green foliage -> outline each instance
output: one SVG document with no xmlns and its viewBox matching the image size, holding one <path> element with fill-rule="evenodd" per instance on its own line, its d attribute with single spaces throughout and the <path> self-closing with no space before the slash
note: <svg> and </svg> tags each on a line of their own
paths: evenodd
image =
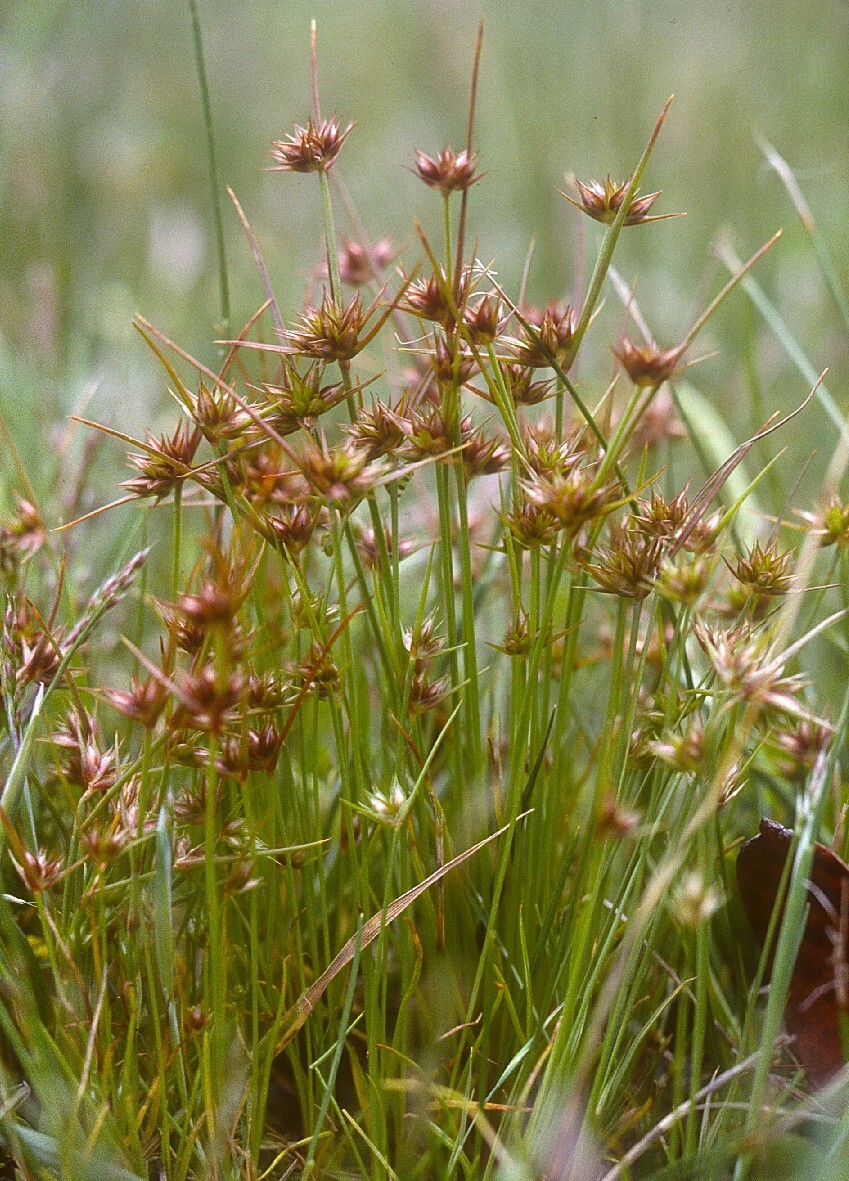
<svg viewBox="0 0 849 1181">
<path fill-rule="evenodd" d="M 481 170 L 473 115 L 460 147 L 409 159 L 432 209 L 404 254 L 370 238 L 339 178 L 358 141 L 345 122 L 321 117 L 316 76 L 311 109 L 274 148 L 274 193 L 310 184 L 325 243 L 304 307 L 289 312 L 296 268 L 237 207 L 262 290 L 262 306 L 226 340 L 185 348 L 143 318 L 136 322 L 172 398 L 166 427 L 138 431 L 121 409 L 71 428 L 129 455 L 132 475 L 106 513 L 101 474 L 71 432 L 53 455 L 18 453 L 20 390 L 3 391 L 3 581 L 0 918 L 0 1132 L 9 1167 L 25 1178 L 429 1178 L 506 1179 L 843 1175 L 848 1165 L 842 1081 L 812 1096 L 779 1032 L 802 929 L 813 842 L 845 831 L 841 777 L 849 713 L 846 685 L 849 527 L 839 404 L 822 384 L 808 401 L 814 365 L 753 277 L 765 250 L 714 282 L 703 315 L 677 325 L 679 346 L 659 348 L 612 262 L 641 238 L 635 258 L 663 273 L 670 226 L 645 225 L 673 207 L 643 192 L 663 151 L 666 109 L 613 181 L 570 186 L 559 226 L 580 223 L 595 264 L 565 304 L 562 277 L 543 308 L 479 257 L 475 212 Z M 796 822 L 798 835 L 772 961 L 754 945 L 735 892 L 734 848 L 764 814 Z M 746 401 L 728 421 L 716 368 L 693 368 L 695 337 L 750 297 L 767 327 L 742 314 Z M 810 223 L 806 230 L 839 333 L 844 302 L 824 236 Z M 763 339 L 788 358 L 780 404 L 761 376 Z M 610 347 L 624 372 L 609 382 Z M 540 237 L 543 277 L 553 253 Z M 531 258 L 529 288 L 543 283 Z"/>
</svg>

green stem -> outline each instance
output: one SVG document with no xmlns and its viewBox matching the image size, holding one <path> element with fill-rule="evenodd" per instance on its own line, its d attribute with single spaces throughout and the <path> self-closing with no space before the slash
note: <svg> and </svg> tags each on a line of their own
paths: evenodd
<svg viewBox="0 0 849 1181">
<path fill-rule="evenodd" d="M 188 0 L 191 17 L 196 65 L 202 100 L 206 135 L 216 240 L 218 256 L 219 284 L 222 326 L 225 336 L 229 336 L 230 310 L 229 285 L 220 194 L 220 182 L 218 170 L 213 121 L 203 48 L 200 19 L 196 0 Z"/>
<path fill-rule="evenodd" d="M 331 297 L 336 304 L 341 308 L 342 288 L 338 259 L 338 253 L 335 228 L 329 184 L 326 170 L 319 170 L 319 177 L 322 200 L 322 207 L 325 230 L 325 239 Z"/>
</svg>

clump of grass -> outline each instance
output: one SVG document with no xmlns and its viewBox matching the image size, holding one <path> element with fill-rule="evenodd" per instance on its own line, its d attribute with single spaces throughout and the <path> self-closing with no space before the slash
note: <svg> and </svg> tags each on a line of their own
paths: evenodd
<svg viewBox="0 0 849 1181">
<path fill-rule="evenodd" d="M 813 1109 L 776 1038 L 803 912 L 805 857 L 820 830 L 843 831 L 838 772 L 849 698 L 808 654 L 845 661 L 847 521 L 839 446 L 818 505 L 753 512 L 779 456 L 748 470 L 782 425 L 772 421 L 714 465 L 706 463 L 701 396 L 682 382 L 695 338 L 763 252 L 735 272 L 676 345 L 659 347 L 627 292 L 628 330 L 610 343 L 621 372 L 609 382 L 589 343 L 621 233 L 658 233 L 657 194 L 639 195 L 668 103 L 627 181 L 581 182 L 568 200 L 603 227 L 588 288 L 535 309 L 475 256 L 470 195 L 480 175 L 471 105 L 465 145 L 413 156 L 412 168 L 440 205 L 442 242 L 418 227 L 419 261 L 368 235 L 335 180 L 356 140 L 350 123 L 322 116 L 314 61 L 312 114 L 271 148 L 276 171 L 314 173 L 326 247 L 306 306 L 284 317 L 244 211 L 235 203 L 259 267 L 265 302 L 209 368 L 142 319 L 137 328 L 161 362 L 177 410 L 171 429 L 136 440 L 109 423 L 97 429 L 128 446 L 131 475 L 111 510 L 127 517 L 127 551 L 86 597 L 85 553 L 96 554 L 105 518 L 92 512 L 61 534 L 25 479 L 0 537 L 7 602 L 2 638 L 3 748 L 0 985 L 0 1135 L 20 1177 L 288 1178 L 520 1178 L 766 1175 Z M 731 849 L 763 813 L 800 817 L 800 842 L 766 1013 L 757 1002 L 758 959 L 734 896 Z M 840 1154 L 844 1125 L 827 1105 L 809 1151 Z M 353 236 L 336 239 L 338 200 Z M 71 576 L 61 546 L 78 537 Z"/>
</svg>

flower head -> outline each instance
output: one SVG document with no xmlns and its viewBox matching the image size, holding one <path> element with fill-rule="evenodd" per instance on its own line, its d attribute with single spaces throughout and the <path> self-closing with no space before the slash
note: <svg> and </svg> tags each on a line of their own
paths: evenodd
<svg viewBox="0 0 849 1181">
<path fill-rule="evenodd" d="M 593 180 L 585 184 L 575 178 L 579 196 L 578 201 L 567 194 L 563 194 L 574 206 L 594 219 L 604 224 L 613 224 L 625 199 L 630 183 L 630 178 L 620 184 L 608 175 L 604 182 Z M 675 214 L 659 215 L 649 215 L 650 210 L 657 198 L 661 195 L 659 191 L 639 197 L 636 190 L 631 198 L 624 221 L 625 226 L 660 220 L 676 216 Z"/>
<path fill-rule="evenodd" d="M 464 149 L 457 154 L 448 144 L 435 159 L 417 149 L 414 171 L 424 183 L 443 192 L 446 196 L 452 192 L 466 190 L 481 178 L 481 174 L 475 174 L 478 157 L 477 153 L 470 153 Z"/>
<path fill-rule="evenodd" d="M 561 365 L 566 363 L 578 322 L 578 315 L 570 305 L 552 301 L 544 310 L 530 309 L 523 314 L 531 330 L 523 326 L 520 336 L 512 343 L 512 351 L 519 365 L 531 368 L 545 368 L 551 366 L 551 356 Z"/>
<path fill-rule="evenodd" d="M 270 170 L 299 172 L 326 171 L 332 166 L 354 124 L 349 124 L 342 132 L 335 116 L 331 119 L 315 122 L 310 117 L 305 126 L 295 124 L 293 133 L 284 140 L 275 140 L 272 145 L 271 154 L 275 163 Z"/>
<path fill-rule="evenodd" d="M 626 337 L 618 347 L 613 349 L 614 354 L 625 369 L 631 381 L 639 387 L 656 388 L 680 371 L 679 362 L 684 351 L 680 345 L 670 349 L 662 350 L 653 345 L 638 346 Z"/>
</svg>

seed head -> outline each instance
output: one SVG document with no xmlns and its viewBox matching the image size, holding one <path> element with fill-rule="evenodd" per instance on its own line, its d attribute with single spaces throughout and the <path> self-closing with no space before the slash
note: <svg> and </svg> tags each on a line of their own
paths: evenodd
<svg viewBox="0 0 849 1181">
<path fill-rule="evenodd" d="M 603 840 L 622 840 L 628 838 L 643 818 L 638 811 L 627 809 L 619 800 L 611 796 L 606 796 L 602 801 L 595 827 L 595 832 L 598 839 Z"/>
<path fill-rule="evenodd" d="M 830 738 L 829 728 L 821 723 L 811 719 L 799 718 L 791 728 L 777 726 L 770 732 L 776 741 L 782 756 L 779 760 L 779 769 L 790 780 L 805 779 L 827 745 Z"/>
<path fill-rule="evenodd" d="M 699 553 L 692 555 L 683 550 L 673 557 L 667 558 L 662 563 L 656 585 L 659 594 L 668 601 L 682 604 L 692 608 L 702 596 L 707 588 L 713 571 L 714 562 L 710 553 Z"/>
<path fill-rule="evenodd" d="M 640 599 L 645 597 L 652 589 L 663 550 L 662 541 L 635 530 L 616 526 L 610 529 L 611 542 L 610 546 L 599 546 L 595 552 L 596 562 L 584 562 L 584 567 L 603 590 L 621 597 Z"/>
<path fill-rule="evenodd" d="M 644 533 L 667 540 L 672 540 L 685 523 L 689 509 L 686 487 L 667 502 L 661 493 L 653 488 L 650 500 L 640 499 L 632 516 L 633 526 Z"/>
<path fill-rule="evenodd" d="M 296 325 L 288 333 L 288 341 L 293 353 L 323 361 L 350 361 L 365 345 L 361 338 L 369 316 L 364 310 L 358 293 L 346 306 L 340 306 L 325 289 L 319 308 L 307 307 Z"/>
<path fill-rule="evenodd" d="M 24 848 L 19 862 L 10 852 L 10 857 L 21 879 L 33 895 L 39 894 L 56 886 L 62 879 L 64 867 L 62 859 L 58 857 L 52 858 L 42 848 L 34 852 Z"/>
<path fill-rule="evenodd" d="M 293 679 L 299 687 L 308 686 L 322 701 L 328 698 L 339 689 L 340 673 L 329 652 L 323 650 L 314 642 L 299 665 L 293 670 Z"/>
<path fill-rule="evenodd" d="M 683 734 L 668 734 L 656 740 L 649 740 L 649 748 L 656 757 L 676 771 L 687 774 L 696 774 L 703 768 L 706 749 L 706 737 L 703 724 L 696 719 Z"/>
<path fill-rule="evenodd" d="M 409 698 L 409 710 L 413 716 L 437 709 L 452 693 L 449 678 L 445 677 L 432 681 L 425 676 L 414 676 L 411 683 Z"/>
<path fill-rule="evenodd" d="M 67 718 L 66 727 L 59 730 L 53 735 L 52 744 L 62 752 L 61 761 L 62 769 L 69 781 L 84 788 L 86 796 L 106 791 L 113 787 L 117 779 L 114 750 L 101 752 L 98 745 L 94 720 L 89 714 L 71 710 Z"/>
<path fill-rule="evenodd" d="M 262 519 L 263 531 L 266 537 L 292 558 L 297 558 L 307 547 L 322 516 L 322 509 L 303 502 L 284 505 L 277 513 L 264 515 Z"/>
<path fill-rule="evenodd" d="M 386 456 L 394 454 L 407 436 L 408 421 L 401 415 L 400 407 L 393 409 L 376 398 L 370 406 L 359 411 L 356 421 L 344 428 L 349 435 L 355 447 L 363 452 L 370 461 Z"/>
<path fill-rule="evenodd" d="M 105 689 L 104 695 L 114 708 L 132 720 L 138 722 L 148 729 L 153 729 L 168 699 L 168 691 L 158 680 L 149 675 L 143 682 L 133 673 L 130 682 L 130 689 L 126 691 Z"/>
<path fill-rule="evenodd" d="M 217 765 L 219 771 L 224 775 L 237 778 L 248 772 L 260 772 L 270 775 L 275 769 L 282 745 L 282 735 L 269 723 L 258 729 L 250 728 L 245 736 L 240 733 L 227 736 L 223 744 Z"/>
<path fill-rule="evenodd" d="M 0 526 L 0 569 L 10 577 L 14 576 L 21 561 L 32 556 L 43 544 L 47 536 L 46 528 L 39 511 L 33 504 L 16 493 L 16 509 L 12 520 Z"/>
<path fill-rule="evenodd" d="M 685 438 L 687 433 L 683 423 L 677 414 L 671 393 L 667 386 L 657 390 L 640 416 L 628 441 L 629 450 L 634 451 L 655 447 L 667 442 Z"/>
<path fill-rule="evenodd" d="M 509 513 L 504 515 L 503 520 L 515 542 L 526 550 L 554 544 L 561 529 L 558 521 L 546 508 L 525 499 Z"/>
<path fill-rule="evenodd" d="M 525 311 L 524 316 L 534 331 L 535 336 L 522 324 L 519 337 L 509 342 L 513 353 L 519 365 L 531 368 L 550 368 L 552 354 L 560 366 L 565 364 L 578 322 L 578 315 L 570 305 L 552 301 L 543 311 L 532 308 Z"/>
<path fill-rule="evenodd" d="M 141 454 L 128 454 L 127 463 L 142 474 L 138 477 L 122 482 L 121 486 L 139 498 L 152 497 L 159 499 L 169 494 L 191 471 L 191 463 L 201 438 L 201 431 L 187 422 L 182 422 L 170 437 L 164 436 L 157 438 L 147 431 L 148 450 Z"/>
<path fill-rule="evenodd" d="M 744 601 L 753 602 L 786 594 L 791 588 L 793 583 L 792 564 L 795 554 L 789 550 L 779 554 L 775 542 L 762 549 L 758 541 L 745 554 L 740 555 L 733 566 L 726 561 L 726 564 L 742 589 Z"/>
<path fill-rule="evenodd" d="M 600 519 L 616 509 L 619 503 L 620 485 L 616 479 L 609 479 L 598 484 L 591 472 L 583 466 L 575 466 L 564 475 L 536 476 L 520 482 L 526 500 L 550 514 L 569 535 L 574 537 L 585 523 Z"/>
<path fill-rule="evenodd" d="M 535 474 L 542 478 L 562 478 L 587 460 L 586 446 L 582 435 L 576 431 L 568 432 L 565 438 L 558 438 L 551 423 L 544 421 L 527 428 L 525 446 L 528 463 Z"/>
<path fill-rule="evenodd" d="M 350 509 L 374 488 L 382 470 L 378 463 L 369 461 L 368 456 L 351 441 L 332 449 L 323 436 L 319 440 L 309 439 L 305 445 L 301 457 L 301 469 L 305 478 L 316 494 L 333 506 L 342 509 Z"/>
<path fill-rule="evenodd" d="M 470 279 L 468 270 L 463 272 L 456 300 L 448 298 L 447 279 L 441 270 L 440 272 L 414 281 L 407 286 L 403 309 L 420 318 L 437 323 L 450 330 L 455 320 L 452 305 L 459 310 L 464 306 L 469 289 Z"/>
<path fill-rule="evenodd" d="M 463 432 L 461 423 L 462 458 L 467 483 L 478 476 L 495 474 L 503 470 L 510 464 L 512 452 L 507 440 L 497 437 L 486 438 L 480 428 L 470 431 Z"/>
<path fill-rule="evenodd" d="M 623 366 L 632 382 L 637 386 L 656 389 L 680 370 L 679 362 L 683 353 L 683 346 L 662 350 L 652 345 L 636 345 L 629 338 L 624 338 L 618 347 L 613 349 L 614 354 Z"/>
<path fill-rule="evenodd" d="M 271 156 L 275 162 L 270 171 L 289 171 L 301 173 L 316 171 L 328 171 L 334 163 L 344 143 L 355 124 L 349 124 L 343 132 L 335 117 L 315 122 L 310 117 L 305 126 L 296 124 L 292 133 L 284 140 L 272 141 Z"/>
<path fill-rule="evenodd" d="M 507 364 L 501 363 L 501 369 L 505 384 L 511 395 L 515 404 L 529 406 L 539 404 L 552 394 L 554 387 L 554 380 L 534 380 L 535 374 L 532 368 L 516 364 Z M 475 390 L 489 400 L 492 399 L 487 391 Z"/>
<path fill-rule="evenodd" d="M 510 656 L 525 656 L 531 649 L 531 639 L 528 615 L 520 608 L 512 623 L 505 633 L 502 644 L 498 646 L 499 650 Z"/>
<path fill-rule="evenodd" d="M 802 676 L 784 674 L 784 657 L 774 656 L 769 650 L 768 641 L 763 632 L 755 633 L 746 627 L 723 631 L 696 619 L 693 625 L 693 631 L 722 684 L 736 697 L 798 718 L 809 716 L 798 700 L 806 682 Z"/>
<path fill-rule="evenodd" d="M 340 278 L 350 286 L 362 286 L 377 278 L 382 270 L 389 264 L 393 256 L 393 247 L 389 238 L 382 238 L 368 250 L 358 242 L 351 240 L 343 240 L 338 259 Z"/>
<path fill-rule="evenodd" d="M 312 431 L 319 417 L 340 403 L 346 396 L 342 383 L 321 385 L 322 366 L 311 365 L 305 374 L 301 374 L 291 365 L 287 371 L 285 384 L 279 385 L 265 385 L 261 388 L 267 401 L 263 411 L 263 418 L 279 435 L 287 435 L 301 429 Z M 264 434 L 259 428 L 255 428 L 258 434 Z"/>
<path fill-rule="evenodd" d="M 499 300 L 491 294 L 485 294 L 475 305 L 467 305 L 463 313 L 463 323 L 469 338 L 473 344 L 486 346 L 492 344 L 498 337 L 504 323 Z"/>
<path fill-rule="evenodd" d="M 358 530 L 356 540 L 357 548 L 365 567 L 372 570 L 378 568 L 380 561 L 380 549 L 375 532 L 371 527 L 364 527 Z M 415 551 L 415 545 L 412 540 L 401 538 L 398 544 L 398 561 L 402 561 Z M 383 540 L 386 553 L 391 559 L 394 553 L 394 542 L 390 528 L 385 526 L 383 532 Z"/>
<path fill-rule="evenodd" d="M 437 335 L 433 363 L 433 371 L 438 383 L 442 385 L 453 385 L 462 386 L 471 378 L 477 368 L 475 360 L 469 353 L 465 352 L 442 336 Z"/>
<path fill-rule="evenodd" d="M 234 710 L 244 695 L 244 680 L 236 671 L 222 678 L 211 664 L 206 664 L 196 671 L 180 676 L 181 701 L 172 719 L 175 730 L 185 727 L 215 733 L 221 730 L 225 722 L 232 720 Z"/>
<path fill-rule="evenodd" d="M 236 401 L 230 392 L 225 389 L 218 387 L 210 389 L 201 381 L 192 413 L 192 417 L 206 439 L 214 445 L 224 441 L 239 438 L 251 425 L 251 417 Z"/>
<path fill-rule="evenodd" d="M 630 182 L 630 178 L 621 184 L 612 180 L 609 173 L 604 182 L 593 180 L 585 184 L 575 178 L 579 196 L 577 200 L 565 193 L 563 195 L 577 208 L 595 220 L 608 225 L 613 223 L 624 201 Z M 649 211 L 661 193 L 659 191 L 639 197 L 635 193 L 631 200 L 624 221 L 624 225 L 633 225 L 665 219 L 678 215 L 673 214 L 649 216 Z"/>
<path fill-rule="evenodd" d="M 422 676 L 436 657 L 444 647 L 445 641 L 438 631 L 438 624 L 435 614 L 431 613 L 413 628 L 405 631 L 402 637 L 402 642 L 410 657 L 415 676 Z"/>
<path fill-rule="evenodd" d="M 470 153 L 465 149 L 456 154 L 451 147 L 447 145 L 435 159 L 417 149 L 413 170 L 426 185 L 439 190 L 446 196 L 453 192 L 466 190 L 481 178 L 481 174 L 475 174 L 478 158 L 478 153 Z"/>
</svg>

